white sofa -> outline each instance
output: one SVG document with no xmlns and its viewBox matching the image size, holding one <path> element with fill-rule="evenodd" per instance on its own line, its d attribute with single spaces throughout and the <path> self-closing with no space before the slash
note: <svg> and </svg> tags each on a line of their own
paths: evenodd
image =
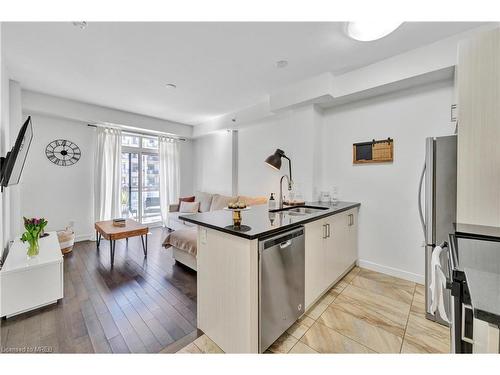
<svg viewBox="0 0 500 375">
<path fill-rule="evenodd" d="M 169 205 L 168 227 L 174 231 L 167 236 L 163 243 L 166 248 L 171 247 L 174 259 L 196 271 L 196 225 L 181 220 L 178 216 L 189 215 L 189 213 L 183 213 L 179 212 L 179 204 Z M 195 202 L 200 202 L 199 212 L 206 212 L 220 210 L 227 206 L 229 203 L 239 201 L 244 202 L 249 206 L 253 206 L 267 203 L 267 198 L 263 197 L 237 196 L 227 196 L 202 192 L 195 193 Z"/>
<path fill-rule="evenodd" d="M 168 228 L 174 230 L 187 229 L 187 228 L 195 226 L 194 224 L 179 219 L 179 216 L 184 215 L 186 215 L 186 213 L 182 213 L 178 211 L 179 209 L 179 204 L 171 204 L 169 209 L 168 218 Z"/>
</svg>

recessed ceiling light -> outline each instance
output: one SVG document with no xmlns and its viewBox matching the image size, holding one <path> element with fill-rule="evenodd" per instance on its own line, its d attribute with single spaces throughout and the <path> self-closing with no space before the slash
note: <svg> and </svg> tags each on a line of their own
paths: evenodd
<svg viewBox="0 0 500 375">
<path fill-rule="evenodd" d="M 346 26 L 346 32 L 348 36 L 354 39 L 361 41 L 371 41 L 379 39 L 384 37 L 396 30 L 403 22 L 392 21 L 392 22 L 361 21 L 363 22 L 348 22 Z"/>
<path fill-rule="evenodd" d="M 87 27 L 87 22 L 85 21 L 80 21 L 76 22 L 72 22 L 73 26 L 78 27 L 83 30 Z"/>
<path fill-rule="evenodd" d="M 288 61 L 286 60 L 280 60 L 276 62 L 276 67 L 279 68 L 284 68 L 288 65 Z"/>
<path fill-rule="evenodd" d="M 167 88 L 176 89 L 177 87 L 177 85 L 173 83 L 167 83 L 166 86 Z"/>
</svg>

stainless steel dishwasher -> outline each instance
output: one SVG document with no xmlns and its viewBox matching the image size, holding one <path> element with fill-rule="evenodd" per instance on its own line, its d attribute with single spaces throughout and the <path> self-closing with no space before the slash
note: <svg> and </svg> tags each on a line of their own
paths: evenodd
<svg viewBox="0 0 500 375">
<path fill-rule="evenodd" d="M 304 227 L 300 227 L 269 237 L 259 241 L 259 349 L 261 354 L 294 323 L 304 312 L 305 286 L 305 258 Z"/>
</svg>

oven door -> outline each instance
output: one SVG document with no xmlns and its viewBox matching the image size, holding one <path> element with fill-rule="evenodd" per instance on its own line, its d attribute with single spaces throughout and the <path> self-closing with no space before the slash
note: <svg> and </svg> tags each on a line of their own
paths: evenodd
<svg viewBox="0 0 500 375">
<path fill-rule="evenodd" d="M 467 285 L 465 281 L 460 281 L 461 275 L 455 272 L 455 277 L 451 284 L 451 303 L 452 309 L 450 330 L 451 342 L 451 353 L 472 353 L 473 349 L 473 312 L 468 295 Z"/>
<path fill-rule="evenodd" d="M 472 353 L 473 337 L 473 311 L 471 305 L 471 301 L 464 273 L 458 269 L 458 257 L 456 237 L 450 233 L 449 256 L 449 264 L 451 279 L 447 286 L 451 289 L 450 297 L 451 315 L 450 333 L 451 339 L 451 353 Z"/>
</svg>

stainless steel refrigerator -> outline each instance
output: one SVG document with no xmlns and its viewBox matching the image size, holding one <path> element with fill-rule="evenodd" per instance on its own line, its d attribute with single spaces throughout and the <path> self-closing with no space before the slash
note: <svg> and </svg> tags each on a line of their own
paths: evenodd
<svg viewBox="0 0 500 375">
<path fill-rule="evenodd" d="M 426 314 L 427 318 L 446 325 L 451 318 L 450 291 L 445 288 L 439 288 L 444 296 L 445 314 L 430 311 L 432 294 L 430 289 L 432 273 L 431 262 L 433 252 L 436 246 L 441 245 L 448 240 L 449 234 L 455 232 L 454 225 L 456 218 L 457 161 L 457 135 L 426 138 L 426 156 L 419 187 L 419 209 L 425 240 L 425 292 Z M 447 251 L 443 251 L 439 257 L 440 267 L 445 276 L 449 279 L 448 261 L 449 255 Z M 423 199 L 422 195 L 424 189 L 425 201 L 424 208 L 422 208 Z"/>
</svg>

